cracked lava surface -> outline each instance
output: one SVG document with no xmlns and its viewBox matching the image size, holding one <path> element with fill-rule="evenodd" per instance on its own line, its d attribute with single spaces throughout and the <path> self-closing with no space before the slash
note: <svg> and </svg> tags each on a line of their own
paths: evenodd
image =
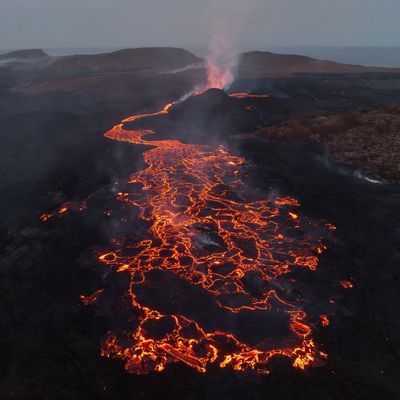
<svg viewBox="0 0 400 400">
<path fill-rule="evenodd" d="M 102 356 L 122 359 L 129 373 L 144 374 L 154 371 L 163 371 L 169 363 L 181 362 L 203 373 L 212 365 L 239 371 L 254 371 L 260 374 L 269 374 L 269 361 L 277 357 L 287 358 L 295 368 L 304 369 L 327 355 L 318 350 L 314 340 L 312 327 L 303 308 L 304 300 L 297 297 L 292 289 L 296 282 L 289 275 L 299 269 L 317 270 L 318 257 L 326 248 L 322 241 L 335 229 L 331 224 L 311 221 L 299 215 L 300 202 L 290 197 L 262 198 L 244 183 L 242 169 L 245 159 L 231 154 L 223 145 L 205 145 L 185 144 L 176 140 L 150 140 L 154 131 L 127 129 L 126 124 L 158 115 L 167 115 L 174 102 L 157 113 L 132 116 L 105 133 L 106 138 L 138 145 L 152 146 L 143 155 L 147 167 L 129 176 L 130 191 L 116 193 L 117 198 L 124 206 L 139 209 L 139 217 L 148 228 L 147 233 L 140 239 L 129 237 L 112 239 L 111 248 L 100 255 L 99 260 L 121 274 L 129 274 L 129 300 L 134 316 L 131 329 L 116 333 L 110 331 L 101 349 Z M 192 290 L 182 301 L 177 294 L 173 307 L 158 307 L 149 299 L 153 289 L 160 297 L 171 279 L 175 282 L 182 282 Z M 198 292 L 204 295 L 213 306 L 208 310 L 200 310 L 196 305 Z M 80 296 L 85 305 L 93 304 L 105 291 L 101 289 L 90 296 Z M 42 222 L 55 215 L 63 215 L 68 209 L 68 205 L 63 205 L 57 212 L 42 215 Z M 254 334 L 253 329 L 259 330 L 254 340 L 246 340 Z M 236 324 L 244 326 L 241 333 L 237 333 Z M 243 99 L 245 94 L 231 96 Z M 205 318 L 204 311 L 211 313 Z"/>
</svg>

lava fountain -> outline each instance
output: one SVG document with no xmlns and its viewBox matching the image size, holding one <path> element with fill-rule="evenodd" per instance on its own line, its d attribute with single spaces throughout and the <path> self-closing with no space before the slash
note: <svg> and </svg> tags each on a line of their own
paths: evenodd
<svg viewBox="0 0 400 400">
<path fill-rule="evenodd" d="M 212 88 L 225 89 L 230 86 L 234 79 L 235 70 L 237 65 L 237 56 L 233 54 L 232 47 L 224 36 L 216 36 L 212 42 L 209 54 L 206 59 L 207 75 L 207 81 L 205 86 L 205 90 Z"/>
</svg>

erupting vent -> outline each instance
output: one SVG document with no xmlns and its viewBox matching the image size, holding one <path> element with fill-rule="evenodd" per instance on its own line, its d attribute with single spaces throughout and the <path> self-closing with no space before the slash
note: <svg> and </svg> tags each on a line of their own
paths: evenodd
<svg viewBox="0 0 400 400">
<path fill-rule="evenodd" d="M 241 180 L 241 167 L 245 160 L 230 154 L 224 146 L 211 146 L 184 144 L 174 140 L 145 140 L 153 131 L 124 129 L 123 124 L 150 116 L 168 113 L 171 103 L 158 113 L 133 116 L 106 133 L 106 138 L 137 144 L 153 146 L 143 154 L 147 168 L 130 176 L 131 191 L 117 193 L 119 200 L 128 207 L 139 208 L 141 217 L 150 227 L 146 237 L 139 240 L 127 239 L 113 239 L 114 247 L 100 256 L 101 262 L 130 277 L 129 299 L 135 315 L 140 316 L 130 331 L 122 333 L 110 333 L 102 348 L 102 356 L 122 358 L 128 372 L 140 374 L 163 370 L 170 362 L 182 362 L 200 372 L 205 372 L 210 365 L 229 367 L 238 371 L 253 370 L 259 373 L 268 373 L 268 361 L 277 356 L 290 359 L 293 366 L 303 369 L 322 354 L 316 348 L 306 313 L 290 287 L 293 282 L 283 277 L 298 269 L 316 270 L 319 256 L 325 249 L 321 239 L 335 228 L 328 224 L 320 224 L 301 218 L 298 213 L 299 203 L 291 198 L 277 198 L 273 200 L 262 200 L 255 198 Z M 196 307 L 197 293 L 208 299 L 201 305 Z M 166 305 L 151 299 L 164 296 Z M 316 238 L 314 233 L 317 224 L 321 236 Z M 175 288 L 167 287 L 170 280 L 175 282 Z M 237 330 L 236 325 L 245 326 L 244 330 Z M 186 285 L 190 290 L 177 290 Z M 87 304 L 96 299 L 86 298 Z M 263 321 L 258 326 L 256 320 Z"/>
</svg>

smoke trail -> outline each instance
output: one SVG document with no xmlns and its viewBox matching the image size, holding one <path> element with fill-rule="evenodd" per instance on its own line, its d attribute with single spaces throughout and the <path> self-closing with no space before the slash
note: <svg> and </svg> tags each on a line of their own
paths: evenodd
<svg viewBox="0 0 400 400">
<path fill-rule="evenodd" d="M 209 0 L 207 11 L 209 24 L 211 20 L 211 40 L 208 55 L 206 59 L 207 73 L 207 81 L 205 89 L 213 88 L 228 89 L 235 77 L 237 71 L 238 61 L 237 48 L 239 39 L 246 28 L 254 24 L 259 17 L 258 13 L 261 4 L 259 0 Z"/>
</svg>

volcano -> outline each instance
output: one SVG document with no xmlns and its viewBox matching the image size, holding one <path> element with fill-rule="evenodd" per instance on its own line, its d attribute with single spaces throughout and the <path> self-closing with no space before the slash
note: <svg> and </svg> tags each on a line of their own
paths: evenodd
<svg viewBox="0 0 400 400">
<path fill-rule="evenodd" d="M 332 74 L 316 72 L 304 75 L 298 66 L 312 61 L 301 59 L 290 68 L 300 74 L 269 75 L 262 55 L 244 57 L 238 78 L 228 90 L 203 90 L 205 79 L 204 69 L 190 66 L 193 58 L 185 52 L 167 72 L 157 60 L 175 52 L 169 48 L 159 54 L 156 49 L 145 59 L 131 60 L 134 71 L 121 71 L 119 64 L 106 71 L 107 57 L 100 56 L 99 66 L 77 72 L 74 60 L 72 69 L 43 72 L 42 60 L 28 72 L 10 66 L 1 71 L 2 168 L 3 172 L 1 221 L 2 295 L 6 301 L 0 311 L 5 325 L 2 344 L 2 396 L 13 399 L 100 398 L 232 398 L 363 399 L 398 398 L 398 324 L 393 312 L 398 303 L 399 193 L 396 165 L 398 106 L 387 104 L 399 102 L 398 75 L 392 71 L 331 70 Z"/>
</svg>

